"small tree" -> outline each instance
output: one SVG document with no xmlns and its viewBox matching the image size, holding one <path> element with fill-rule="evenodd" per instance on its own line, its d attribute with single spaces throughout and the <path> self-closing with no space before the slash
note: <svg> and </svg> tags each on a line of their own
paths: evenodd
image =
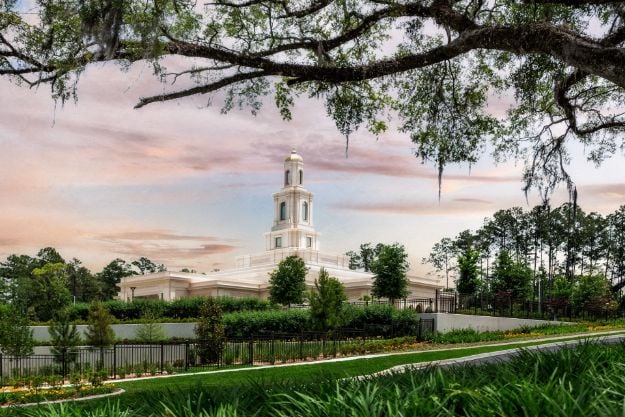
<svg viewBox="0 0 625 417">
<path fill-rule="evenodd" d="M 33 332 L 29 326 L 29 322 L 25 314 L 12 306 L 8 306 L 0 310 L 0 348 L 4 354 L 16 357 L 18 360 L 23 357 L 28 356 L 33 354 L 33 345 L 34 347 Z"/>
<path fill-rule="evenodd" d="M 326 331 L 334 329 L 338 327 L 342 324 L 342 305 L 347 299 L 343 285 L 336 277 L 330 277 L 327 271 L 321 267 L 318 280 L 315 280 L 315 288 L 309 293 L 310 309 L 310 315 L 313 327 L 319 330 Z"/>
<path fill-rule="evenodd" d="M 51 351 L 57 363 L 61 363 L 65 360 L 65 363 L 72 363 L 76 361 L 78 354 L 78 350 L 77 346 L 82 342 L 76 326 L 70 323 L 69 316 L 65 310 L 61 310 L 57 315 L 54 321 L 48 329 L 52 344 Z"/>
<path fill-rule="evenodd" d="M 306 268 L 304 261 L 295 254 L 286 258 L 280 262 L 276 270 L 270 273 L 269 286 L 269 298 L 271 302 L 285 305 L 298 304 L 303 302 L 303 298 L 306 288 L 305 279 L 308 268 Z"/>
<path fill-rule="evenodd" d="M 164 339 L 165 335 L 163 327 L 157 320 L 159 316 L 157 312 L 154 308 L 147 308 L 143 315 L 143 319 L 147 321 L 139 325 L 136 331 L 136 338 L 142 342 L 150 343 L 160 341 Z"/>
<path fill-rule="evenodd" d="M 199 358 L 201 364 L 212 363 L 217 363 L 224 348 L 224 326 L 222 320 L 222 308 L 212 297 L 208 297 L 200 307 L 199 311 L 200 315 L 199 320 L 194 330 L 198 339 L 197 346 L 197 351 Z"/>
<path fill-rule="evenodd" d="M 494 293 L 501 292 L 505 292 L 509 293 L 511 298 L 517 300 L 524 300 L 528 298 L 531 293 L 531 285 L 532 273 L 531 269 L 524 264 L 513 260 L 508 251 L 502 250 L 497 257 L 496 263 L 492 277 L 492 289 Z"/>
<path fill-rule="evenodd" d="M 115 335 L 111 325 L 113 318 L 102 302 L 97 301 L 92 303 L 91 303 L 88 315 L 88 325 L 85 334 L 87 344 L 94 347 L 103 348 L 107 347 L 113 344 L 115 339 Z"/>
<path fill-rule="evenodd" d="M 408 256 L 403 245 L 397 243 L 390 245 L 383 245 L 380 250 L 376 259 L 371 263 L 371 270 L 375 275 L 372 288 L 372 295 L 379 298 L 386 297 L 393 303 L 397 299 L 403 298 L 407 296 L 407 279 L 406 274 L 409 268 Z"/>
<path fill-rule="evenodd" d="M 611 309 L 615 307 L 614 299 L 610 289 L 610 283 L 602 274 L 590 274 L 578 277 L 577 281 L 572 290 L 571 300 L 574 306 L 578 308 L 582 308 L 598 310 Z"/>
<path fill-rule="evenodd" d="M 571 297 L 573 290 L 573 286 L 567 277 L 563 275 L 559 275 L 554 278 L 551 290 L 551 295 L 552 299 L 560 301 L 569 301 Z"/>
<path fill-rule="evenodd" d="M 461 294 L 473 294 L 479 289 L 479 269 L 477 263 L 480 256 L 479 252 L 469 249 L 465 249 L 461 255 L 459 256 L 457 261 L 458 265 L 459 276 L 456 282 L 456 289 Z"/>
</svg>

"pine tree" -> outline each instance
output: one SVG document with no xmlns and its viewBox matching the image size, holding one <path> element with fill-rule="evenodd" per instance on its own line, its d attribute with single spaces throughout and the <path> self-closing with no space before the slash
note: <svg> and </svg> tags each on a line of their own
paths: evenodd
<svg viewBox="0 0 625 417">
<path fill-rule="evenodd" d="M 111 326 L 113 317 L 108 311 L 102 302 L 96 301 L 91 304 L 88 315 L 88 320 L 89 324 L 85 332 L 86 341 L 90 346 L 102 348 L 107 347 L 113 344 L 115 339 L 114 331 Z"/>
<path fill-rule="evenodd" d="M 78 354 L 78 350 L 77 346 L 81 343 L 81 338 L 78 333 L 76 325 L 71 324 L 67 312 L 64 310 L 58 313 L 56 318 L 48 329 L 51 339 L 52 345 L 50 350 L 54 357 L 56 362 L 61 363 L 65 360 L 65 363 L 72 363 L 76 361 Z"/>
<path fill-rule="evenodd" d="M 315 285 L 314 290 L 310 292 L 309 296 L 310 306 L 310 315 L 313 327 L 319 330 L 327 331 L 339 327 L 342 323 L 342 305 L 347 299 L 343 285 L 336 277 L 330 277 L 327 271 L 321 267 L 318 280 L 315 280 Z"/>
<path fill-rule="evenodd" d="M 143 318 L 147 321 L 138 326 L 136 332 L 136 336 L 139 341 L 150 343 L 160 341 L 164 339 L 165 335 L 163 327 L 160 323 L 157 322 L 158 314 L 154 309 L 149 308 L 143 313 Z"/>
</svg>

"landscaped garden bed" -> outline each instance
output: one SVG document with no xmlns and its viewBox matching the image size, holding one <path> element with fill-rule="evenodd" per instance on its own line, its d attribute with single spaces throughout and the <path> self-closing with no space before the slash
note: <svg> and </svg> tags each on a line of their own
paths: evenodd
<svg viewBox="0 0 625 417">
<path fill-rule="evenodd" d="M 0 390 L 0 406 L 23 405 L 28 404 L 54 401 L 75 399 L 114 393 L 119 390 L 114 384 L 105 384 L 102 385 L 55 386 L 57 387 L 48 386 L 26 387 L 6 387 Z"/>
</svg>

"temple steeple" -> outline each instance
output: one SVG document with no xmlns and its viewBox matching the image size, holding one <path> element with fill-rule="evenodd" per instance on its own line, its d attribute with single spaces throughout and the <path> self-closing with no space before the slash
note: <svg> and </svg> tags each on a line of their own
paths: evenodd
<svg viewBox="0 0 625 417">
<path fill-rule="evenodd" d="M 318 250 L 318 235 L 313 226 L 313 194 L 304 188 L 304 165 L 303 158 L 294 149 L 284 160 L 283 185 L 282 189 L 273 195 L 274 203 L 274 218 L 271 232 L 267 234 L 267 250 L 293 249 L 310 250 Z"/>
</svg>

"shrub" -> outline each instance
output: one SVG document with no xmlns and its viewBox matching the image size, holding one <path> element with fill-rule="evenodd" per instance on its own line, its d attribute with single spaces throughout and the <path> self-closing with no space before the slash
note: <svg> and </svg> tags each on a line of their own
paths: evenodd
<svg viewBox="0 0 625 417">
<path fill-rule="evenodd" d="M 254 311 L 246 311 L 225 315 L 223 319 L 226 337 L 249 337 L 270 332 L 300 333 L 307 330 L 310 316 L 308 311 L 303 309 L 294 309 L 292 310 Z"/>
<path fill-rule="evenodd" d="M 197 347 L 199 359 L 201 364 L 212 363 L 217 363 L 224 347 L 224 328 L 221 307 L 211 298 L 207 298 L 200 309 L 200 317 L 194 331 L 198 339 Z"/>
</svg>

